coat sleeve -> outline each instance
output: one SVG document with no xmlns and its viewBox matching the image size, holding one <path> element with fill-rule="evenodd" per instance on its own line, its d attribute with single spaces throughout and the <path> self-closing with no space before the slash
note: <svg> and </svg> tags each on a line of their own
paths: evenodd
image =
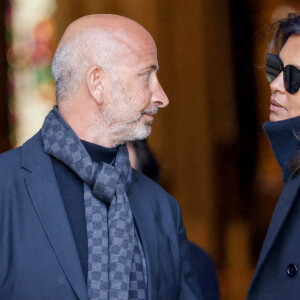
<svg viewBox="0 0 300 300">
<path fill-rule="evenodd" d="M 202 292 L 201 292 L 199 283 L 197 275 L 191 262 L 190 247 L 186 236 L 186 232 L 183 224 L 181 212 L 178 204 L 176 200 L 177 210 L 177 217 L 178 215 L 177 224 L 177 230 L 178 238 L 180 253 L 181 266 L 181 271 L 179 299 L 182 300 L 203 300 Z"/>
</svg>

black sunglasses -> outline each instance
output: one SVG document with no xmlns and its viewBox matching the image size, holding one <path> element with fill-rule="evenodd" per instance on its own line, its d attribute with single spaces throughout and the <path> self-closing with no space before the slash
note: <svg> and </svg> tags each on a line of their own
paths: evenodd
<svg viewBox="0 0 300 300">
<path fill-rule="evenodd" d="M 284 86 L 287 92 L 291 94 L 294 94 L 298 92 L 300 85 L 300 69 L 292 65 L 287 65 L 284 67 L 280 57 L 269 53 L 267 54 L 266 67 L 266 75 L 267 79 L 270 83 L 277 78 L 279 74 L 283 71 L 283 74 Z"/>
</svg>

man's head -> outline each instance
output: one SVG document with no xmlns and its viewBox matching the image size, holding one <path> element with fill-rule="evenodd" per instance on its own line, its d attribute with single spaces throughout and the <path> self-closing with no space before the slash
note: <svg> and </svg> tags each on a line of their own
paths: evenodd
<svg viewBox="0 0 300 300">
<path fill-rule="evenodd" d="M 150 134 L 153 117 L 159 107 L 165 107 L 168 103 L 168 99 L 158 81 L 156 74 L 158 67 L 156 48 L 154 41 L 148 32 L 137 23 L 124 17 L 113 15 L 94 15 L 81 18 L 72 23 L 67 29 L 60 42 L 54 58 L 52 68 L 57 87 L 56 93 L 59 109 L 65 118 L 80 138 L 99 144 L 110 147 L 127 141 L 145 138 Z"/>
</svg>

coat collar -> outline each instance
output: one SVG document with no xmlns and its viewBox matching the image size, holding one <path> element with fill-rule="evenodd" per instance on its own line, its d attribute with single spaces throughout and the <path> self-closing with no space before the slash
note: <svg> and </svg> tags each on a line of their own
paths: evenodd
<svg viewBox="0 0 300 300">
<path fill-rule="evenodd" d="M 291 159 L 293 158 L 300 149 L 300 139 L 299 141 L 300 133 L 300 117 L 296 117 L 285 120 L 272 122 L 266 122 L 264 125 L 264 129 L 268 137 L 272 147 L 275 156 L 282 170 L 282 178 L 285 183 L 289 179 L 289 168 Z"/>
<path fill-rule="evenodd" d="M 40 131 L 34 137 L 26 142 L 22 148 L 22 167 L 31 173 L 25 180 L 32 202 L 46 234 L 58 260 L 71 286 L 80 300 L 88 300 L 87 290 L 78 254 L 61 196 L 56 180 L 51 159 L 43 150 L 43 144 Z M 134 219 L 141 241 L 145 254 L 147 267 L 148 289 L 148 299 L 156 299 L 156 292 L 158 265 L 157 240 L 155 228 L 155 222 L 153 213 L 149 213 L 152 209 L 148 196 L 139 184 L 137 174 L 134 170 L 133 175 L 133 181 L 129 190 L 128 195 Z"/>
</svg>

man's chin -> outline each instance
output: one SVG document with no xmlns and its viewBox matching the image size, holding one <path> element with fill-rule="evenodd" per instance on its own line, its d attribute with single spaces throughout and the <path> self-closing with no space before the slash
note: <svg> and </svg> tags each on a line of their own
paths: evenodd
<svg viewBox="0 0 300 300">
<path fill-rule="evenodd" d="M 146 139 L 151 133 L 152 129 L 151 124 L 148 124 L 144 126 L 145 130 L 144 132 L 139 139 L 140 140 Z"/>
<path fill-rule="evenodd" d="M 136 132 L 132 132 L 126 136 L 122 138 L 120 138 L 119 142 L 122 143 L 139 140 L 143 140 L 147 138 L 151 133 L 152 128 L 151 127 L 150 125 L 144 125 L 143 128 L 139 128 L 141 129 L 134 131 Z"/>
</svg>

